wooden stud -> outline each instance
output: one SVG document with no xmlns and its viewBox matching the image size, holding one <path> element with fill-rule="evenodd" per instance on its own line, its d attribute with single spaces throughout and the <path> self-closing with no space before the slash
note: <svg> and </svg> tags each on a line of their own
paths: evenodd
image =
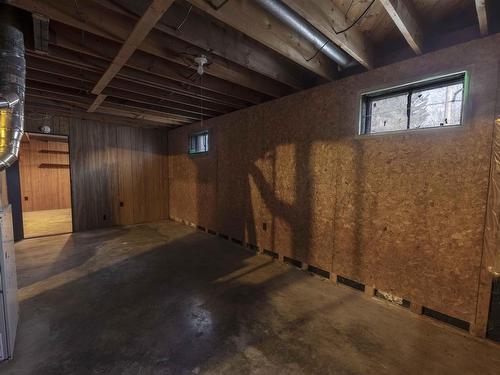
<svg viewBox="0 0 500 375">
<path fill-rule="evenodd" d="M 410 305 L 410 311 L 416 314 L 421 315 L 422 315 L 423 310 L 423 306 L 413 302 L 411 302 Z"/>
<path fill-rule="evenodd" d="M 364 292 L 367 297 L 374 297 L 376 292 L 376 288 L 372 286 L 365 285 L 365 287 Z"/>
<path fill-rule="evenodd" d="M 330 272 L 330 281 L 334 283 L 335 284 L 339 283 L 338 282 L 338 275 L 332 272 Z"/>
</svg>

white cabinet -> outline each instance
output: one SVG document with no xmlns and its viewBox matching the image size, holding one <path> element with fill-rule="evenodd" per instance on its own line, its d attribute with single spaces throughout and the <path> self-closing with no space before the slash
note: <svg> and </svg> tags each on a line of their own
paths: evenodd
<svg viewBox="0 0 500 375">
<path fill-rule="evenodd" d="M 19 310 L 17 295 L 17 280 L 15 256 L 11 206 L 9 205 L 0 211 L 0 307 L 0 360 L 12 358 L 17 328 Z"/>
</svg>

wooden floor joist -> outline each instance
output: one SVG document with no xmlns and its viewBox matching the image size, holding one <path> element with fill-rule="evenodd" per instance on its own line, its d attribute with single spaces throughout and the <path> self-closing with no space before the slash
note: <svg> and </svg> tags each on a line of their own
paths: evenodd
<svg viewBox="0 0 500 375">
<path fill-rule="evenodd" d="M 104 100 L 106 96 L 100 94 L 111 80 L 112 80 L 125 64 L 165 12 L 172 4 L 175 0 L 153 0 L 139 20 L 138 20 L 129 36 L 122 45 L 119 51 L 112 61 L 108 68 L 94 87 L 91 92 L 98 96 L 87 111 L 94 112 Z"/>
</svg>

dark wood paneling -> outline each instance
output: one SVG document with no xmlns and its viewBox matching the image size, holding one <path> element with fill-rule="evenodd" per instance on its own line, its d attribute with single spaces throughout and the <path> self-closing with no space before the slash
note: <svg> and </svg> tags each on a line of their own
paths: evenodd
<svg viewBox="0 0 500 375">
<path fill-rule="evenodd" d="M 19 155 L 19 164 L 21 180 L 21 192 L 23 211 L 33 211 L 70 208 L 71 204 L 68 139 L 55 139 L 50 137 L 36 136 L 31 137 L 28 133 L 23 139 Z"/>
<path fill-rule="evenodd" d="M 199 128 L 199 124 L 169 132 L 170 152 L 170 216 L 205 226 L 215 224 L 205 219 L 217 217 L 215 230 L 245 240 L 343 276 L 392 293 L 415 303 L 469 322 L 475 321 L 484 227 L 498 69 L 500 36 L 492 36 L 354 76 L 268 103 L 206 121 L 204 125 L 215 133 L 215 146 L 207 155 L 197 158 L 186 155 L 188 132 Z M 470 72 L 470 92 L 467 98 L 463 126 L 459 128 L 418 130 L 414 132 L 361 137 L 357 135 L 360 97 L 364 91 L 387 87 L 465 69 Z"/>
<path fill-rule="evenodd" d="M 117 225 L 132 224 L 160 220 L 168 217 L 168 205 L 166 193 L 167 185 L 164 176 L 168 169 L 166 131 L 123 127 L 86 120 L 76 119 L 67 119 L 70 123 L 71 174 L 72 178 L 74 209 L 74 229 L 78 231 Z"/>
</svg>

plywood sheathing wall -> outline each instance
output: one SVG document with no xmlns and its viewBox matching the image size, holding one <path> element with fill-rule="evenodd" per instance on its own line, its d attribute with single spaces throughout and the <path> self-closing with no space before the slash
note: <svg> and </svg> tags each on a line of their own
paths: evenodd
<svg viewBox="0 0 500 375">
<path fill-rule="evenodd" d="M 168 218 L 168 177 L 167 132 L 162 130 L 123 127 L 100 122 L 57 116 L 50 116 L 46 118 L 31 114 L 26 123 L 26 128 L 35 132 L 41 124 L 50 125 L 54 133 L 69 134 L 70 148 L 70 167 L 72 183 L 72 191 L 74 230 L 79 231 L 111 226 L 155 221 Z"/>
<path fill-rule="evenodd" d="M 338 274 L 398 295 L 416 303 L 469 322 L 475 321 L 481 260 L 498 71 L 500 36 L 492 36 L 354 76 L 258 106 L 206 121 L 203 126 L 211 129 L 213 149 L 205 156 L 191 157 L 186 154 L 188 134 L 201 128 L 199 124 L 169 132 L 170 162 L 170 216 L 197 224 Z M 423 130 L 412 133 L 362 137 L 357 136 L 360 95 L 364 91 L 387 87 L 458 70 L 467 70 L 470 75 L 470 91 L 466 103 L 463 127 Z"/>
</svg>

